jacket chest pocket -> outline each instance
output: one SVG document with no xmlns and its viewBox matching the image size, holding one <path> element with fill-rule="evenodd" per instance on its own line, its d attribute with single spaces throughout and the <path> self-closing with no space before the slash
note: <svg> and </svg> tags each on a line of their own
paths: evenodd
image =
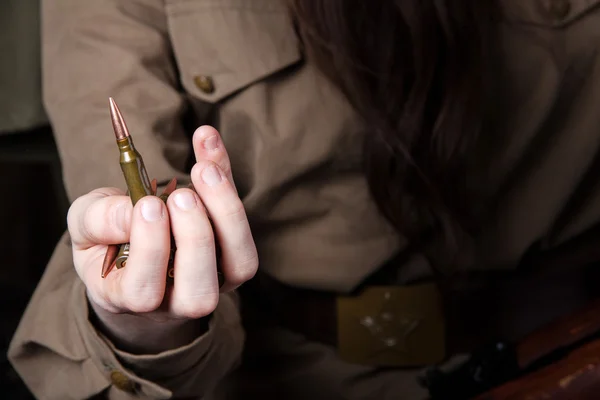
<svg viewBox="0 0 600 400">
<path fill-rule="evenodd" d="M 186 91 L 208 103 L 218 102 L 244 88 L 300 61 L 301 55 L 293 25 L 283 1 L 275 0 L 166 0 L 169 30 L 180 73 L 181 82 Z"/>
</svg>

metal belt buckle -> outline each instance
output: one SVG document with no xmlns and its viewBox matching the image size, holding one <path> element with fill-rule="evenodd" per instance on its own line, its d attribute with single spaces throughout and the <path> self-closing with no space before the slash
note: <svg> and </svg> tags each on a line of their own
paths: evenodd
<svg viewBox="0 0 600 400">
<path fill-rule="evenodd" d="M 365 288 L 358 296 L 337 296 L 338 354 L 344 361 L 357 364 L 395 367 L 424 366 L 437 363 L 445 359 L 445 326 L 440 293 L 434 283 L 407 286 L 373 286 Z"/>
</svg>

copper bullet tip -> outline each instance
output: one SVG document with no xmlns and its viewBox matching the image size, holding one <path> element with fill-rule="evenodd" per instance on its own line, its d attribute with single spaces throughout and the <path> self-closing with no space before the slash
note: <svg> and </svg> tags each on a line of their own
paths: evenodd
<svg viewBox="0 0 600 400">
<path fill-rule="evenodd" d="M 115 265 L 115 260 L 118 254 L 119 250 L 119 246 L 115 245 L 108 245 L 106 253 L 103 262 L 101 273 L 101 277 L 104 278 L 111 272 Z"/>
<path fill-rule="evenodd" d="M 117 140 L 122 140 L 130 136 L 129 132 L 122 115 L 116 103 L 112 97 L 109 98 L 111 120 L 113 127 L 114 132 Z"/>
</svg>

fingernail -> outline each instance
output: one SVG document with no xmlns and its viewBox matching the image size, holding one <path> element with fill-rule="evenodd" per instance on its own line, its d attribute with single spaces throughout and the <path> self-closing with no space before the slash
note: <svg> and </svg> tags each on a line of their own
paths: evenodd
<svg viewBox="0 0 600 400">
<path fill-rule="evenodd" d="M 211 136 L 211 137 L 204 139 L 203 143 L 203 147 L 207 150 L 211 151 L 216 149 L 218 144 L 218 139 L 216 135 Z"/>
<path fill-rule="evenodd" d="M 149 222 L 153 222 L 162 219 L 163 215 L 162 202 L 158 199 L 148 199 L 143 202 L 141 209 L 141 212 L 144 219 Z"/>
<path fill-rule="evenodd" d="M 217 185 L 221 182 L 222 178 L 221 174 L 220 173 L 214 165 L 210 165 L 203 170 L 201 175 L 204 182 L 206 184 L 209 186 L 213 186 Z"/>
<path fill-rule="evenodd" d="M 195 207 L 196 203 L 196 199 L 194 198 L 193 194 L 187 191 L 183 191 L 176 194 L 175 198 L 175 202 L 178 207 L 183 210 L 189 210 Z"/>
</svg>

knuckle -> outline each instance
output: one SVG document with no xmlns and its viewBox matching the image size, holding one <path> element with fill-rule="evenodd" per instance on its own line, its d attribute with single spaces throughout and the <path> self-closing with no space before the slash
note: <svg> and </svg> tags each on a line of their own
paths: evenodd
<svg viewBox="0 0 600 400">
<path fill-rule="evenodd" d="M 162 297 L 157 293 L 129 293 L 123 296 L 123 307 L 135 313 L 144 313 L 151 312 L 157 310 L 160 306 L 162 302 Z"/>
<path fill-rule="evenodd" d="M 178 250 L 191 251 L 201 254 L 213 253 L 215 246 L 215 239 L 212 230 L 210 227 L 203 229 L 196 227 L 197 228 L 185 231 L 181 231 L 174 229 L 173 233 L 177 246 Z"/>
<path fill-rule="evenodd" d="M 212 313 L 217 307 L 219 299 L 219 293 L 210 293 L 186 299 L 180 305 L 179 314 L 187 318 L 196 319 L 204 317 Z"/>
<path fill-rule="evenodd" d="M 227 281 L 233 285 L 238 286 L 252 279 L 256 274 L 258 270 L 259 263 L 258 256 L 255 252 L 249 254 L 241 261 L 236 263 L 236 264 L 231 272 L 227 277 Z"/>
<path fill-rule="evenodd" d="M 190 247 L 200 254 L 210 254 L 214 253 L 215 246 L 215 240 L 212 232 L 208 232 L 208 234 L 203 233 L 199 233 L 195 234 L 189 236 Z"/>
<path fill-rule="evenodd" d="M 102 212 L 96 204 L 93 205 L 89 206 L 84 210 L 81 220 L 79 220 L 80 230 L 85 238 L 89 239 L 92 243 L 105 243 L 107 238 L 109 238 L 111 232 L 110 213 Z"/>
<path fill-rule="evenodd" d="M 229 204 L 223 204 L 222 207 L 223 207 L 222 214 L 223 216 L 236 222 L 245 221 L 246 219 L 246 214 L 245 209 L 241 200 L 237 199 Z"/>
</svg>

